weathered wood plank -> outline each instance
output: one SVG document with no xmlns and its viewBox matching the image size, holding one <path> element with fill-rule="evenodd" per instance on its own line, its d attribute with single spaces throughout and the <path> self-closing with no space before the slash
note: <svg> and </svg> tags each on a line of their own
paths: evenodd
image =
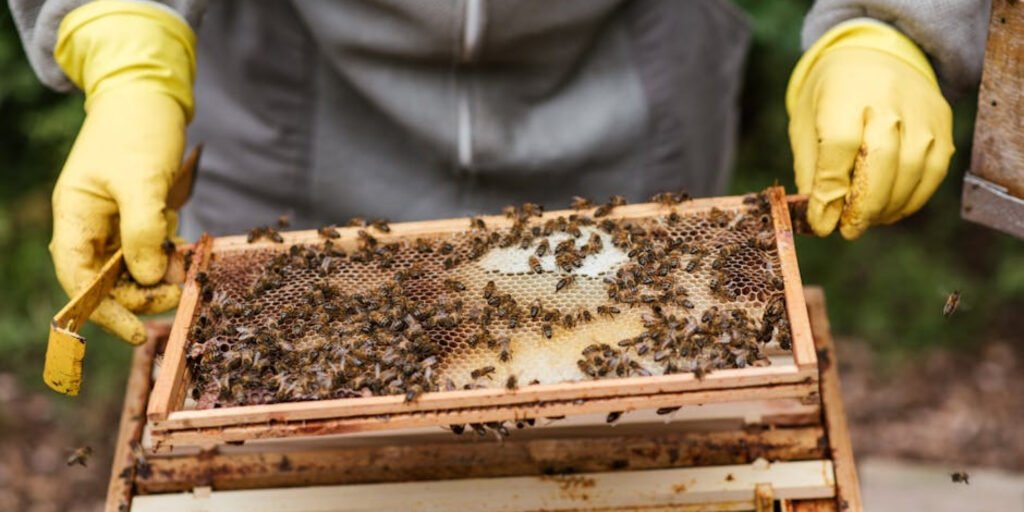
<svg viewBox="0 0 1024 512">
<path fill-rule="evenodd" d="M 233 489 L 457 479 L 551 474 L 658 469 L 673 467 L 742 464 L 761 458 L 768 460 L 807 460 L 825 458 L 822 426 L 789 429 L 737 430 L 698 432 L 662 432 L 657 434 L 623 436 L 608 434 L 604 436 L 561 439 L 521 439 L 518 432 L 501 444 L 491 438 L 456 443 L 450 442 L 315 449 L 303 448 L 288 450 L 159 457 L 150 457 L 151 475 L 135 479 L 140 494 L 185 491 L 197 486 L 208 486 L 214 489 Z"/>
<path fill-rule="evenodd" d="M 1011 195 L 1024 199 L 1024 131 L 1021 126 L 1024 115 L 1024 95 L 1019 94 L 1024 88 L 1024 40 L 1020 36 L 1024 31 L 1024 7 L 1016 0 L 994 0 L 992 9 L 982 78 L 978 96 L 978 105 L 974 136 L 971 169 L 972 173 L 1007 189 Z"/>
</svg>

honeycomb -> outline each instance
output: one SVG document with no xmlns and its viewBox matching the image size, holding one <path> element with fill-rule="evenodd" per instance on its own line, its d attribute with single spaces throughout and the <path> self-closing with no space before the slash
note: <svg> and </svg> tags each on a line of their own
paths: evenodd
<svg viewBox="0 0 1024 512">
<path fill-rule="evenodd" d="M 320 243 L 259 245 L 245 250 L 215 252 L 206 270 L 197 277 L 202 289 L 200 305 L 190 327 L 187 360 L 193 375 L 188 406 L 200 409 L 250 404 L 394 394 L 413 400 L 422 392 L 493 387 L 513 387 L 595 379 L 693 372 L 699 376 L 716 369 L 770 364 L 765 352 L 766 345 L 790 347 L 779 261 L 768 199 L 754 195 L 730 208 L 679 212 L 669 203 L 657 215 L 639 218 L 594 217 L 591 210 L 556 217 L 533 215 L 525 207 L 507 214 L 517 220 L 513 226 L 489 228 L 474 219 L 465 231 L 385 242 L 376 239 L 388 225 L 367 226 L 360 233 L 356 251 L 341 251 L 336 231 L 324 227 Z"/>
</svg>

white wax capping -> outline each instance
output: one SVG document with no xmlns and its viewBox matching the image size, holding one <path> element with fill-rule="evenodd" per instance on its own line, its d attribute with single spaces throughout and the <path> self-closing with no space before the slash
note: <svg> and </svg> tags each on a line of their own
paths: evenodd
<svg viewBox="0 0 1024 512">
<path fill-rule="evenodd" d="M 580 228 L 583 235 L 575 239 L 577 249 L 586 243 L 594 232 L 602 239 L 603 249 L 596 254 L 587 255 L 582 261 L 582 266 L 574 270 L 573 274 L 589 277 L 599 277 L 615 271 L 629 259 L 626 253 L 612 244 L 611 237 L 602 231 L 589 227 Z M 506 248 L 494 247 L 481 258 L 479 264 L 484 270 L 510 274 L 528 273 L 533 271 L 529 265 L 529 257 L 535 254 L 538 245 L 545 237 L 537 237 L 528 249 L 523 249 L 518 245 Z M 558 244 L 573 237 L 570 233 L 557 232 L 547 237 L 550 247 L 547 254 L 539 259 L 544 272 L 562 271 L 556 268 L 554 250 Z"/>
</svg>

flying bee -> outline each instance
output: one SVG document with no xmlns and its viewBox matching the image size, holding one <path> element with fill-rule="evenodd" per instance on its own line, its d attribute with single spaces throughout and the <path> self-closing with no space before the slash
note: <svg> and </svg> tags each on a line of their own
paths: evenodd
<svg viewBox="0 0 1024 512">
<path fill-rule="evenodd" d="M 535 256 L 530 255 L 528 260 L 528 264 L 532 272 L 539 274 L 543 273 L 543 268 L 539 259 Z"/>
<path fill-rule="evenodd" d="M 957 483 L 962 483 L 969 486 L 969 474 L 966 472 L 959 471 L 951 474 L 951 478 L 952 482 Z"/>
<path fill-rule="evenodd" d="M 518 381 L 516 375 L 510 375 L 506 382 L 506 389 L 511 390 L 516 390 L 518 387 Z"/>
<path fill-rule="evenodd" d="M 623 196 L 619 195 L 614 195 L 609 197 L 608 204 L 614 207 L 623 206 L 627 204 L 626 200 Z"/>
<path fill-rule="evenodd" d="M 486 366 L 473 370 L 470 375 L 472 379 L 476 380 L 482 377 L 492 378 L 489 376 L 495 372 L 495 366 Z"/>
<path fill-rule="evenodd" d="M 288 228 L 290 225 L 290 219 L 288 215 L 280 215 L 277 220 L 277 226 L 280 228 Z"/>
<path fill-rule="evenodd" d="M 943 314 L 945 318 L 951 317 L 956 311 L 959 305 L 960 301 L 960 290 L 955 290 L 949 294 L 944 305 L 943 310 Z"/>
<path fill-rule="evenodd" d="M 563 289 L 567 288 L 575 282 L 575 275 L 567 275 L 560 279 L 556 284 L 555 292 L 557 293 Z"/>
<path fill-rule="evenodd" d="M 93 451 L 90 446 L 83 446 L 73 450 L 70 456 L 66 460 L 66 466 L 79 465 L 86 467 L 88 461 L 91 456 Z"/>
<path fill-rule="evenodd" d="M 601 305 L 597 307 L 597 311 L 598 315 L 610 318 L 613 318 L 617 314 L 621 313 L 620 309 L 614 306 Z"/>
</svg>

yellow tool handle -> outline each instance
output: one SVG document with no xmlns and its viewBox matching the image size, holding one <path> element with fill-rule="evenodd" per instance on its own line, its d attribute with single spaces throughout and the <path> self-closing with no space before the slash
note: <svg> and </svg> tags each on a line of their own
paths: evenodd
<svg viewBox="0 0 1024 512">
<path fill-rule="evenodd" d="M 89 285 L 80 291 L 51 321 L 43 373 L 43 379 L 49 387 L 58 392 L 75 397 L 80 389 L 82 377 L 82 363 L 85 355 L 86 341 L 78 332 L 99 304 L 107 297 L 126 268 L 122 249 L 118 249 L 106 262 Z M 181 172 L 168 193 L 167 208 L 178 209 L 185 203 L 190 195 L 202 149 L 199 144 L 184 161 Z M 182 259 L 172 256 L 164 281 L 169 282 L 183 282 Z"/>
</svg>

